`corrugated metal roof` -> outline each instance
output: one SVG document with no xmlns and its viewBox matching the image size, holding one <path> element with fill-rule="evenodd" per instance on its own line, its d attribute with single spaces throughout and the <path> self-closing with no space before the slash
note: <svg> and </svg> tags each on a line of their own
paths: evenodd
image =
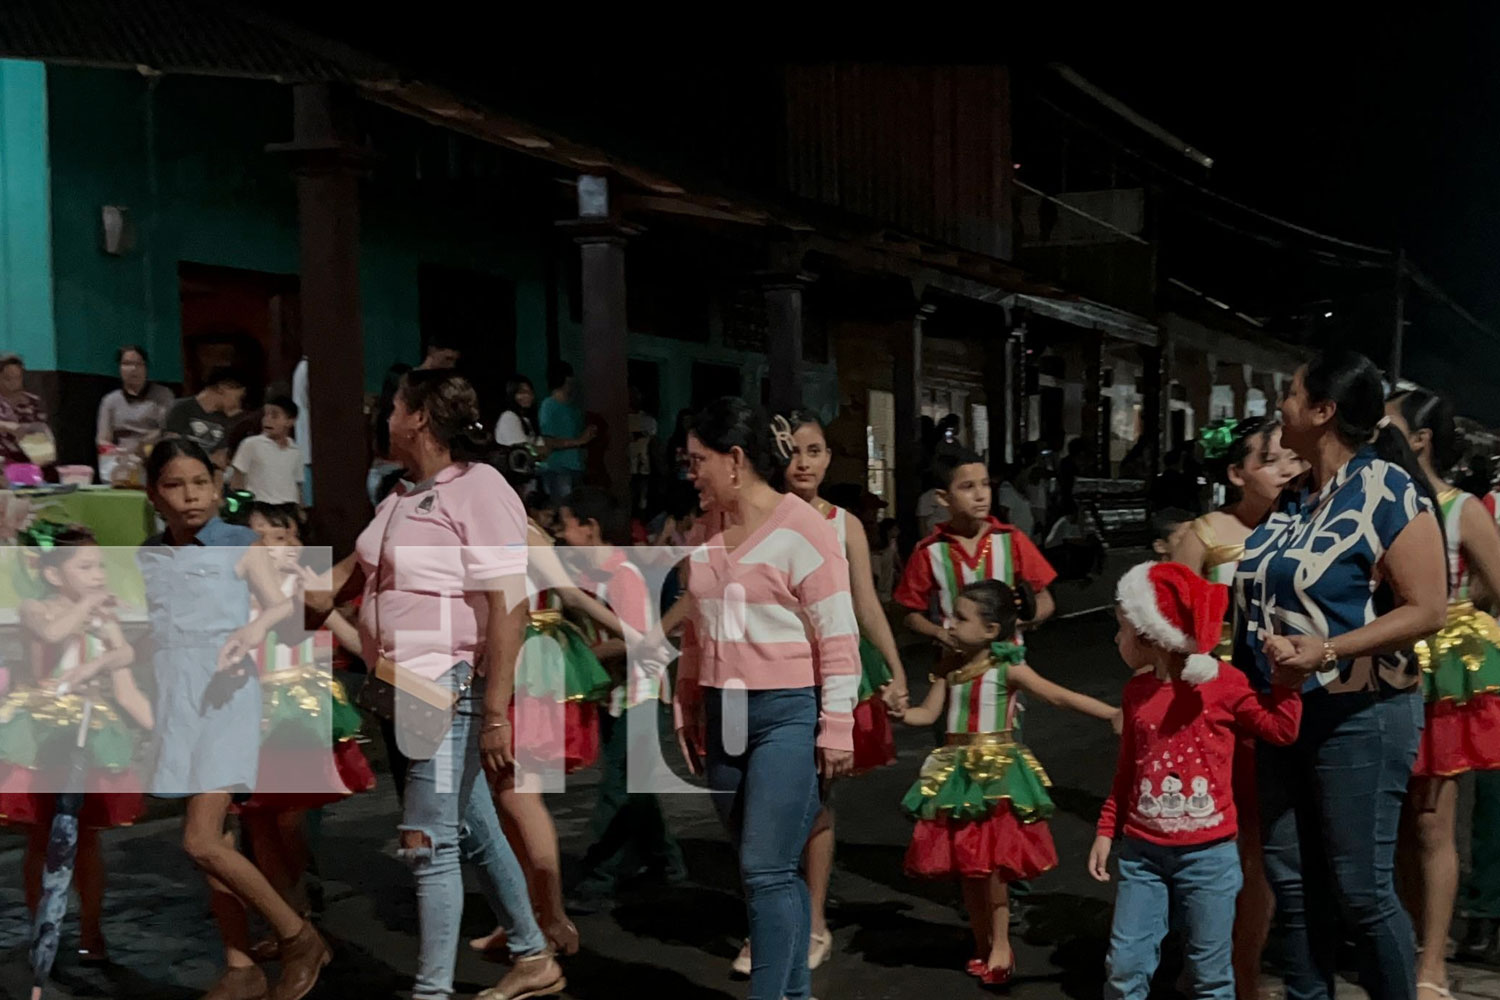
<svg viewBox="0 0 1500 1000">
<path fill-rule="evenodd" d="M 144 67 L 161 72 L 262 78 L 284 81 L 350 81 L 351 67 L 314 51 L 231 4 L 192 0 L 5 0 L 0 5 L 0 56 L 116 68 Z"/>
</svg>

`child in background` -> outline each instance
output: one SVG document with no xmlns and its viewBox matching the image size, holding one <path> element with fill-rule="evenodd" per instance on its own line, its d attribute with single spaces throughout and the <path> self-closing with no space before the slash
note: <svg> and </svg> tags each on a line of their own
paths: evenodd
<svg viewBox="0 0 1500 1000">
<path fill-rule="evenodd" d="M 284 900 L 306 916 L 312 912 L 312 899 L 303 875 L 316 870 L 314 834 L 321 807 L 375 787 L 375 776 L 356 740 L 362 721 L 340 682 L 332 676 L 332 640 L 359 643 L 357 631 L 335 611 L 326 621 L 330 632 L 306 632 L 294 621 L 269 634 L 263 644 L 251 653 L 260 671 L 263 700 L 263 736 L 256 794 L 237 807 L 257 865 Z M 262 546 L 268 548 L 285 596 L 293 596 L 304 576 L 300 560 L 302 545 L 298 524 L 289 509 L 256 502 L 248 519 Z M 273 937 L 258 943 L 251 953 L 259 960 L 274 958 L 280 949 Z"/>
<path fill-rule="evenodd" d="M 250 491 L 258 502 L 281 506 L 300 507 L 303 476 L 303 460 L 301 451 L 291 437 L 299 411 L 297 406 L 290 398 L 277 396 L 268 400 L 263 409 L 261 421 L 262 433 L 246 438 L 235 451 L 230 471 L 230 486 Z"/>
<path fill-rule="evenodd" d="M 1158 510 L 1151 515 L 1151 522 L 1153 535 L 1152 550 L 1158 561 L 1169 560 L 1173 545 L 1194 519 L 1193 515 L 1181 508 L 1169 507 Z"/>
<path fill-rule="evenodd" d="M 1236 742 L 1242 731 L 1283 747 L 1295 741 L 1301 722 L 1300 676 L 1264 694 L 1254 693 L 1245 675 L 1206 654 L 1216 646 L 1229 592 L 1178 563 L 1145 563 L 1124 574 L 1117 588 L 1118 648 L 1126 665 L 1138 672 L 1125 686 L 1123 736 L 1113 790 L 1102 808 L 1088 866 L 1094 879 L 1107 882 L 1109 850 L 1124 835 L 1104 994 L 1110 1000 L 1145 1000 L 1174 906 L 1179 914 L 1191 998 L 1233 998 L 1232 939 L 1236 898 L 1242 883 L 1232 778 Z"/>
<path fill-rule="evenodd" d="M 150 705 L 136 685 L 130 668 L 135 656 L 114 615 L 103 551 L 86 528 L 66 528 L 52 535 L 21 538 L 39 547 L 39 571 L 47 595 L 20 603 L 19 616 L 32 674 L 0 705 L 0 822 L 28 827 L 28 838 L 23 870 L 26 904 L 33 915 L 41 898 L 43 870 L 58 793 L 64 790 L 85 703 L 91 703 L 89 731 L 84 750 L 89 764 L 78 828 L 75 882 L 81 902 L 79 956 L 86 965 L 108 962 L 101 922 L 105 875 L 97 831 L 131 824 L 145 811 L 141 784 L 132 767 L 136 739 L 121 715 L 147 730 L 154 724 Z"/>
<path fill-rule="evenodd" d="M 899 523 L 893 518 L 886 518 L 879 522 L 874 546 L 872 550 L 872 558 L 877 594 L 884 606 L 892 603 L 894 591 L 901 574 L 901 565 L 899 551 Z"/>
<path fill-rule="evenodd" d="M 662 698 L 662 671 L 629 654 L 625 639 L 615 631 L 597 630 L 599 640 L 592 649 L 616 681 L 606 712 L 600 715 L 603 770 L 590 826 L 591 844 L 581 864 L 580 895 L 607 895 L 621 882 L 643 873 L 668 881 L 681 879 L 685 871 L 681 851 L 669 829 L 656 794 L 629 792 L 627 762 L 632 754 L 644 762 L 648 754 L 660 754 L 657 720 Z M 628 544 L 628 514 L 624 507 L 603 490 L 583 487 L 563 502 L 560 512 L 563 539 L 590 563 L 579 584 L 618 615 L 622 625 L 643 637 L 650 631 L 656 618 L 645 579 L 619 546 Z"/>
<path fill-rule="evenodd" d="M 1019 621 L 1035 616 L 1034 595 L 1024 582 L 1013 588 L 996 580 L 980 580 L 965 587 L 955 603 L 955 621 L 949 630 L 955 652 L 945 661 L 946 677 L 935 677 L 924 704 L 903 713 L 907 724 L 926 727 L 939 718 L 946 700 L 947 744 L 929 754 L 917 781 L 904 797 L 901 807 L 918 821 L 904 862 L 908 875 L 933 878 L 960 876 L 976 949 L 966 970 L 987 985 L 1003 985 L 1014 976 L 1015 962 L 1008 935 L 1010 916 L 1009 884 L 1053 869 L 1058 862 L 1047 822 L 1053 810 L 1047 775 L 1021 740 L 1018 698 L 1023 690 L 1054 705 L 1114 722 L 1120 713 L 1113 707 L 1045 680 L 1025 663 L 1025 648 L 1014 641 Z"/>
<path fill-rule="evenodd" d="M 1050 616 L 1055 606 L 1048 589 L 1057 574 L 1027 535 L 991 516 L 991 483 L 986 465 L 976 454 L 959 449 L 944 449 L 934 462 L 933 474 L 940 485 L 936 495 L 937 503 L 947 511 L 948 518 L 917 546 L 906 565 L 894 599 L 909 612 L 905 622 L 913 632 L 934 640 L 949 650 L 958 649 L 951 632 L 957 598 L 965 584 L 992 578 L 1013 586 L 1018 580 L 1026 582 L 1036 595 L 1034 624 Z"/>
</svg>

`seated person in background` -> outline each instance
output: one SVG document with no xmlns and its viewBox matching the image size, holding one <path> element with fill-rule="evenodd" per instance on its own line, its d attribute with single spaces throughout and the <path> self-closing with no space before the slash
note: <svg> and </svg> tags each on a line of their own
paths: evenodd
<svg viewBox="0 0 1500 1000">
<path fill-rule="evenodd" d="M 224 443 L 233 420 L 242 409 L 247 386 L 246 378 L 233 368 L 225 366 L 212 369 L 207 376 L 204 386 L 197 394 L 176 401 L 167 415 L 163 436 L 185 438 L 199 444 L 221 470 L 227 466 L 229 457 Z"/>
<path fill-rule="evenodd" d="M 229 474 L 231 488 L 245 489 L 253 494 L 258 502 L 275 505 L 300 506 L 303 464 L 301 451 L 291 437 L 298 413 L 298 406 L 287 397 L 279 396 L 269 399 L 263 409 L 261 421 L 262 433 L 248 437 L 236 449 Z"/>
<path fill-rule="evenodd" d="M 1049 531 L 1043 549 L 1044 555 L 1064 579 L 1087 579 L 1092 573 L 1103 569 L 1104 545 L 1092 522 L 1072 498 L 1066 497 L 1060 501 L 1060 516 Z"/>
</svg>

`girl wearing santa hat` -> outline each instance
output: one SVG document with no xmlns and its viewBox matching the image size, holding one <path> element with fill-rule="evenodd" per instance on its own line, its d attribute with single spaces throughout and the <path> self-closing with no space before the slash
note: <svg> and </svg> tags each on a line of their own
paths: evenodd
<svg viewBox="0 0 1500 1000">
<path fill-rule="evenodd" d="M 1117 723 L 1118 709 L 1043 679 L 1025 663 L 1025 648 L 1012 640 L 1019 621 L 1035 617 L 1035 597 L 1025 582 L 1012 587 L 995 579 L 969 583 L 954 604 L 954 654 L 941 665 L 922 706 L 904 711 L 903 720 L 913 726 L 932 726 L 946 707 L 947 733 L 945 745 L 930 753 L 901 807 L 918 821 L 904 861 L 908 875 L 935 878 L 960 877 L 977 950 L 966 970 L 987 985 L 1002 985 L 1013 977 L 1016 962 L 1009 942 L 1009 883 L 1034 877 L 1056 866 L 1057 860 L 1047 821 L 1053 810 L 1047 774 L 1020 740 L 1019 696 L 1024 691 L 1049 703 Z"/>
<path fill-rule="evenodd" d="M 1110 1000 L 1143 1000 L 1148 994 L 1173 902 L 1178 906 L 1185 940 L 1184 955 L 1191 997 L 1230 1000 L 1234 995 L 1232 940 L 1236 896 L 1243 883 L 1236 839 L 1238 823 L 1232 779 L 1236 743 L 1242 731 L 1281 746 L 1295 741 L 1301 717 L 1300 676 L 1290 677 L 1291 685 L 1256 695 L 1244 674 L 1212 657 L 1228 602 L 1228 590 L 1178 563 L 1146 563 L 1135 567 L 1123 576 L 1117 589 L 1118 647 L 1127 666 L 1140 672 L 1125 685 L 1122 743 L 1113 789 L 1103 807 L 1087 865 L 1094 879 L 1108 881 L 1107 861 L 1115 840 L 1123 838 L 1118 863 L 1120 874 L 1108 959 L 1105 995 Z"/>
<path fill-rule="evenodd" d="M 1446 625 L 1434 636 L 1416 644 L 1425 701 L 1425 724 L 1407 797 L 1403 838 L 1417 849 L 1397 853 L 1417 863 L 1402 881 L 1408 909 L 1418 923 L 1417 989 L 1447 996 L 1445 952 L 1458 885 L 1459 861 L 1455 840 L 1457 776 L 1465 772 L 1500 769 L 1500 628 L 1489 614 L 1475 607 L 1470 591 L 1476 575 L 1489 594 L 1500 593 L 1500 531 L 1481 500 L 1446 481 L 1443 474 L 1457 463 L 1459 444 L 1453 406 L 1437 395 L 1420 389 L 1393 395 L 1386 403 L 1386 416 L 1406 437 L 1438 499 L 1447 547 L 1450 590 Z"/>
</svg>

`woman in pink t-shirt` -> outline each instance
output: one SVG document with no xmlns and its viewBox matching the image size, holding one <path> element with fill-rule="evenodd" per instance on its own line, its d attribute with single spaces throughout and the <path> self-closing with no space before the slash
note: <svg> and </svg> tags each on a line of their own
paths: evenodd
<svg viewBox="0 0 1500 1000">
<path fill-rule="evenodd" d="M 564 986 L 563 975 L 533 914 L 524 873 L 501 828 L 482 768 L 503 771 L 512 765 L 507 713 L 525 618 L 526 516 L 518 496 L 494 468 L 464 459 L 479 454 L 487 442 L 474 391 L 465 380 L 446 370 L 417 370 L 403 376 L 389 421 L 391 454 L 418 483 L 387 496 L 358 540 L 355 552 L 335 567 L 332 590 L 343 599 L 362 591 L 360 630 L 366 664 L 375 665 L 382 657 L 458 693 L 457 711 L 443 743 L 431 758 L 410 762 L 400 827 L 400 855 L 413 869 L 417 885 L 420 949 L 413 998 L 447 1000 L 452 993 L 464 895 L 460 856 L 474 862 L 506 936 L 514 966 L 494 989 L 499 996 L 550 995 Z"/>
<path fill-rule="evenodd" d="M 750 1000 L 807 1000 L 810 983 L 808 953 L 811 929 L 808 888 L 798 875 L 800 856 L 820 807 L 819 779 L 849 773 L 853 755 L 853 713 L 859 682 L 858 630 L 850 594 L 848 563 L 833 528 L 823 515 L 796 496 L 779 493 L 768 483 L 792 456 L 792 435 L 784 419 L 774 428 L 740 399 L 725 397 L 696 417 L 688 441 L 689 471 L 705 512 L 691 541 L 702 544 L 686 560 L 693 607 L 684 625 L 677 700 L 679 738 L 691 769 L 705 774 L 716 805 L 736 847 L 746 892 L 752 959 Z"/>
</svg>

